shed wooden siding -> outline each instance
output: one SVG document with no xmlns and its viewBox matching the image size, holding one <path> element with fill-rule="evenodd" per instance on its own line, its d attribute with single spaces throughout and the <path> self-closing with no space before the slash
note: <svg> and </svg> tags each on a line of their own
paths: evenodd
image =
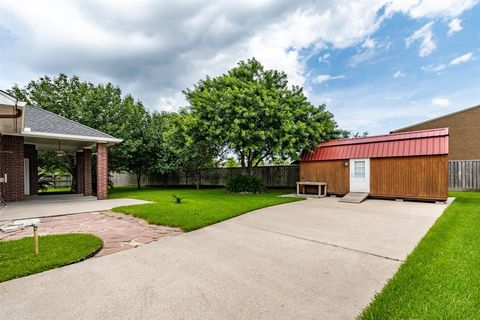
<svg viewBox="0 0 480 320">
<path fill-rule="evenodd" d="M 446 200 L 448 197 L 448 162 L 447 155 L 430 156 L 400 157 L 392 158 L 379 158 L 371 159 L 371 190 L 370 195 L 373 196 L 403 198 L 437 200 Z"/>
<path fill-rule="evenodd" d="M 448 162 L 447 155 L 395 157 L 387 158 L 374 158 L 370 159 L 370 195 L 375 197 L 413 199 L 436 200 L 446 200 L 448 197 Z M 302 161 L 300 165 L 300 181 L 314 181 L 318 182 L 322 181 L 327 183 L 327 193 L 332 194 L 343 195 L 349 192 L 349 167 L 344 165 L 345 160 L 328 160 L 324 161 Z M 315 192 L 315 190 L 306 190 L 310 192 Z"/>
<path fill-rule="evenodd" d="M 349 167 L 344 165 L 344 160 L 333 160 L 329 161 L 302 161 L 300 165 L 300 180 L 303 181 L 327 182 L 327 192 L 330 194 L 337 194 L 341 195 L 349 192 Z"/>
</svg>

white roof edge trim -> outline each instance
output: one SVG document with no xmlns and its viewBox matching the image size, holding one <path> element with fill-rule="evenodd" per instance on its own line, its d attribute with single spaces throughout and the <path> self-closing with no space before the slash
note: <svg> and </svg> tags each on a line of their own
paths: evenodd
<svg viewBox="0 0 480 320">
<path fill-rule="evenodd" d="M 48 138 L 64 140 L 83 141 L 93 141 L 101 143 L 119 143 L 123 141 L 123 139 L 112 138 L 104 137 L 96 137 L 76 135 L 61 134 L 30 131 L 23 131 L 19 134 L 10 134 L 15 135 L 29 137 Z"/>
</svg>

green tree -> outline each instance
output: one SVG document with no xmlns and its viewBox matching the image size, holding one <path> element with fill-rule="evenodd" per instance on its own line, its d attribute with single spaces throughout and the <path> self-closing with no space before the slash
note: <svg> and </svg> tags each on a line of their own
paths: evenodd
<svg viewBox="0 0 480 320">
<path fill-rule="evenodd" d="M 263 161 L 277 158 L 298 158 L 302 150 L 309 150 L 316 146 L 320 141 L 335 138 L 342 134 L 333 118 L 332 114 L 325 109 L 325 105 L 315 106 L 310 103 L 305 96 L 301 87 L 296 86 L 288 87 L 287 75 L 283 72 L 272 70 L 267 70 L 254 58 L 247 61 L 240 61 L 237 66 L 219 77 L 200 80 L 192 89 L 188 89 L 184 92 L 189 103 L 192 116 L 196 119 L 197 130 L 198 134 L 233 151 L 237 156 L 242 167 L 246 167 L 251 174 L 253 169 Z"/>
<path fill-rule="evenodd" d="M 227 167 L 240 167 L 240 165 L 238 161 L 233 157 L 228 157 L 225 161 L 224 166 Z"/>
<path fill-rule="evenodd" d="M 173 114 L 168 127 L 164 132 L 164 151 L 167 156 L 160 162 L 165 172 L 179 170 L 183 171 L 193 178 L 197 189 L 200 189 L 201 179 L 201 173 L 203 169 L 209 168 L 217 166 L 223 150 L 221 146 L 201 134 L 197 129 L 199 125 L 196 118 L 187 110 L 182 110 L 177 114 Z"/>
<path fill-rule="evenodd" d="M 141 169 L 142 174 L 146 171 L 144 163 L 139 163 L 143 158 L 143 154 L 147 153 L 144 140 L 149 121 L 149 115 L 142 103 L 133 99 L 130 95 L 123 97 L 120 88 L 110 83 L 95 85 L 89 82 L 81 81 L 76 75 L 70 78 L 63 73 L 56 77 L 45 76 L 30 82 L 23 89 L 16 85 L 9 91 L 19 99 L 83 124 L 124 140 L 124 141 L 109 150 L 109 169 L 117 171 L 124 170 L 138 174 Z M 65 166 L 73 176 L 75 176 L 74 155 L 64 155 L 63 159 Z M 44 158 L 44 162 L 56 163 L 51 159 Z M 150 160 L 146 157 L 145 162 Z"/>
</svg>

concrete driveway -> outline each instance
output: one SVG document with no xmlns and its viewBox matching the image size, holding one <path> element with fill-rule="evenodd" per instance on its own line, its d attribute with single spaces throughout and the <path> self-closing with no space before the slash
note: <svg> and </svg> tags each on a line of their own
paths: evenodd
<svg viewBox="0 0 480 320">
<path fill-rule="evenodd" d="M 169 238 L 165 238 L 140 248 L 110 255 L 0 284 L 0 310 L 4 319 L 293 319 L 353 319 L 396 271 L 401 262 L 445 209 L 447 205 L 422 203 L 369 200 L 361 204 L 338 203 L 334 198 L 308 200 L 262 209 L 200 230 Z"/>
<path fill-rule="evenodd" d="M 27 199 L 23 201 L 8 203 L 7 207 L 0 208 L 0 222 L 3 221 L 34 218 L 58 216 L 97 211 L 109 210 L 115 207 L 138 204 L 150 203 L 142 200 L 128 198 L 100 200 L 92 196 L 84 196 L 80 194 L 63 194 L 59 195 L 51 194 L 53 195 L 31 196 L 27 197 Z"/>
</svg>

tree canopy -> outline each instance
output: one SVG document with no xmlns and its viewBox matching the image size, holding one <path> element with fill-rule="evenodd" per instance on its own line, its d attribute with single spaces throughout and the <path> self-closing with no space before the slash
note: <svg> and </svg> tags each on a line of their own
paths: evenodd
<svg viewBox="0 0 480 320">
<path fill-rule="evenodd" d="M 152 151 L 147 149 L 146 136 L 151 117 L 141 102 L 135 100 L 129 95 L 123 97 L 120 88 L 109 83 L 105 85 L 101 84 L 95 85 L 89 82 L 79 80 L 77 76 L 69 77 L 63 73 L 56 77 L 50 77 L 46 76 L 30 82 L 23 89 L 16 85 L 9 91 L 19 99 L 38 106 L 42 108 L 124 140 L 123 142 L 110 150 L 109 161 L 109 170 L 124 171 L 143 174 L 147 172 L 146 167 L 153 161 L 151 157 Z M 73 155 L 67 155 L 60 161 L 48 153 L 41 153 L 40 162 L 46 166 L 63 166 L 75 177 L 75 169 Z"/>
<path fill-rule="evenodd" d="M 175 112 L 149 112 L 141 102 L 128 95 L 123 96 L 119 87 L 111 84 L 95 84 L 62 74 L 56 77 L 42 77 L 29 83 L 24 87 L 15 86 L 10 90 L 17 98 L 78 122 L 122 139 L 122 143 L 109 150 L 109 169 L 113 171 L 127 171 L 136 174 L 138 187 L 142 175 L 150 173 L 167 173 L 173 171 L 182 171 L 193 176 L 198 187 L 201 179 L 201 170 L 217 165 L 226 159 L 225 166 L 240 166 L 248 168 L 251 174 L 253 168 L 264 163 L 286 163 L 299 157 L 301 152 L 312 148 L 322 141 L 348 135 L 347 131 L 339 130 L 333 116 L 324 105 L 315 106 L 309 102 L 300 86 L 289 86 L 287 76 L 284 72 L 265 69 L 261 63 L 254 58 L 241 62 L 225 74 L 212 78 L 208 76 L 183 93 L 190 105 Z M 75 176 L 74 155 L 67 155 L 61 160 L 50 153 L 43 153 L 39 162 L 46 168 L 61 167 Z"/>
<path fill-rule="evenodd" d="M 189 110 L 195 119 L 196 131 L 205 138 L 229 149 L 236 154 L 242 167 L 252 168 L 259 165 L 263 161 L 278 158 L 297 158 L 302 150 L 309 149 L 317 145 L 320 141 L 335 138 L 345 133 L 338 129 L 331 113 L 326 110 L 325 105 L 315 106 L 308 101 L 301 87 L 288 85 L 287 75 L 283 72 L 274 70 L 266 70 L 260 62 L 254 59 L 239 62 L 237 67 L 220 76 L 213 78 L 207 77 L 194 85 L 193 89 L 187 89 L 184 93 L 190 105 Z"/>
</svg>

